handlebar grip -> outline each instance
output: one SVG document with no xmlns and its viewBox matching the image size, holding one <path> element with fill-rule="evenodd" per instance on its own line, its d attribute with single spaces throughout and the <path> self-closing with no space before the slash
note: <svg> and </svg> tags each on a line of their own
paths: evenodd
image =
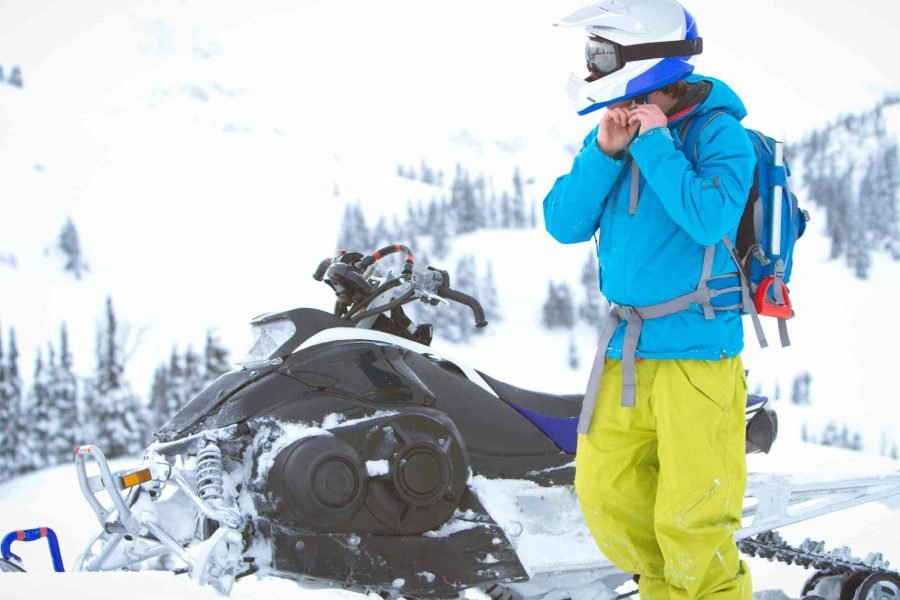
<svg viewBox="0 0 900 600">
<path fill-rule="evenodd" d="M 437 290 L 438 295 L 446 299 L 458 302 L 467 306 L 472 310 L 475 318 L 476 328 L 482 328 L 488 325 L 484 311 L 480 303 L 473 297 L 461 292 L 452 289 L 448 287 L 442 287 Z"/>
<path fill-rule="evenodd" d="M 324 276 L 328 268 L 332 263 L 333 259 L 329 258 L 325 258 L 319 265 L 313 275 L 313 278 L 317 281 L 321 282 L 324 278 Z"/>
</svg>

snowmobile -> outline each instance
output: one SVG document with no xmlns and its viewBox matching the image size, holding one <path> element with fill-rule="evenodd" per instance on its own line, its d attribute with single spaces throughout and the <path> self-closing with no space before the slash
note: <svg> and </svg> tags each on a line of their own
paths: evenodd
<svg viewBox="0 0 900 600">
<path fill-rule="evenodd" d="M 337 298 L 332 312 L 303 307 L 252 319 L 253 345 L 238 369 L 222 376 L 191 400 L 156 433 L 138 468 L 114 473 L 97 446 L 78 447 L 75 460 L 81 488 L 102 528 L 76 560 L 77 571 L 165 568 L 185 574 L 227 596 L 236 580 L 252 574 L 291 578 L 307 586 L 335 587 L 394 598 L 432 599 L 461 597 L 466 589 L 479 588 L 494 600 L 600 597 L 633 579 L 601 556 L 581 516 L 572 485 L 581 395 L 555 395 L 525 390 L 496 379 L 432 348 L 433 325 L 413 322 L 408 313 L 427 314 L 436 306 L 457 303 L 470 309 L 477 329 L 488 324 L 479 300 L 452 288 L 449 272 L 432 267 L 419 270 L 408 247 L 394 244 L 371 254 L 343 252 L 320 263 L 313 276 L 331 287 Z M 818 569 L 803 594 L 819 593 L 825 583 L 864 598 L 900 588 L 900 579 L 877 554 L 861 562 L 845 551 L 827 553 L 812 541 L 797 549 L 782 542 L 773 529 L 821 514 L 900 493 L 900 476 L 798 485 L 785 478 L 750 477 L 743 528 L 735 537 L 745 552 Z M 768 452 L 777 436 L 777 417 L 764 397 L 747 396 L 747 452 Z M 383 260 L 398 260 L 396 276 Z"/>
</svg>

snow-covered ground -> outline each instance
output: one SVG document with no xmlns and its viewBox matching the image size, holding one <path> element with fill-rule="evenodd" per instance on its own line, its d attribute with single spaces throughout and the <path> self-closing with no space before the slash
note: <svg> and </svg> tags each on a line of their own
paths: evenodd
<svg viewBox="0 0 900 600">
<path fill-rule="evenodd" d="M 529 482 L 495 482 L 479 477 L 472 483 L 497 521 L 508 530 L 525 524 L 526 534 L 514 542 L 524 562 L 534 568 L 570 560 L 589 560 L 598 558 L 572 496 L 562 490 L 538 494 L 529 491 Z M 90 598 L 94 600 L 121 598 L 123 587 L 131 600 L 216 598 L 214 591 L 197 587 L 188 577 L 156 572 L 99 574 L 87 573 L 54 574 L 44 540 L 30 543 L 14 542 L 12 551 L 21 556 L 29 572 L 24 575 L 4 575 L 0 587 L 0 598 Z M 74 467 L 65 465 L 34 473 L 0 485 L 0 535 L 17 528 L 51 527 L 58 534 L 64 563 L 68 569 L 89 539 L 99 531 L 96 519 L 80 493 Z M 869 504 L 781 529 L 786 540 L 798 544 L 806 538 L 824 539 L 830 547 L 848 545 L 862 558 L 870 552 L 882 552 L 888 560 L 900 564 L 900 541 L 894 533 L 900 529 L 900 495 L 887 504 Z M 855 452 L 780 440 L 769 455 L 750 456 L 749 467 L 753 474 L 788 475 L 811 481 L 900 474 L 900 462 L 877 458 L 861 461 Z M 362 598 L 359 594 L 337 590 L 305 589 L 290 581 L 250 577 L 236 583 L 231 597 L 242 600 L 287 596 L 302 598 Z M 755 559 L 748 559 L 757 591 L 779 589 L 796 598 L 810 571 Z M 134 466 L 139 458 L 114 460 L 113 469 Z M 531 498 L 532 502 L 513 504 L 510 500 L 515 493 Z M 528 527 L 531 521 L 544 524 L 532 535 Z M 523 507 L 536 513 L 530 515 L 517 513 Z M 468 592 L 470 598 L 483 598 L 477 591 Z M 552 505 L 553 515 L 547 514 L 548 505 Z"/>
</svg>

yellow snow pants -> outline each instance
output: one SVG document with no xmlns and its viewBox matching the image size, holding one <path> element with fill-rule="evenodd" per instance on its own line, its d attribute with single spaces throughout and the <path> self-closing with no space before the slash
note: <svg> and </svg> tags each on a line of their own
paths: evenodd
<svg viewBox="0 0 900 600">
<path fill-rule="evenodd" d="M 749 569 L 739 557 L 733 534 L 740 526 L 746 482 L 745 441 L 746 378 L 740 357 L 718 361 L 686 360 L 647 360 L 636 362 L 636 407 L 621 407 L 622 362 L 608 357 L 588 435 L 579 435 L 576 459 L 575 487 L 586 521 L 602 553 L 623 571 L 640 575 L 640 600 L 750 600 L 752 596 Z"/>
</svg>

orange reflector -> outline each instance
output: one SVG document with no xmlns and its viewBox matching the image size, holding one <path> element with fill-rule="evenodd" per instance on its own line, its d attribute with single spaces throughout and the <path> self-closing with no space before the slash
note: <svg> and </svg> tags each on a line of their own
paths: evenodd
<svg viewBox="0 0 900 600">
<path fill-rule="evenodd" d="M 151 473 L 149 469 L 145 469 L 122 476 L 122 483 L 125 488 L 129 488 L 146 482 L 152 479 Z"/>
</svg>

